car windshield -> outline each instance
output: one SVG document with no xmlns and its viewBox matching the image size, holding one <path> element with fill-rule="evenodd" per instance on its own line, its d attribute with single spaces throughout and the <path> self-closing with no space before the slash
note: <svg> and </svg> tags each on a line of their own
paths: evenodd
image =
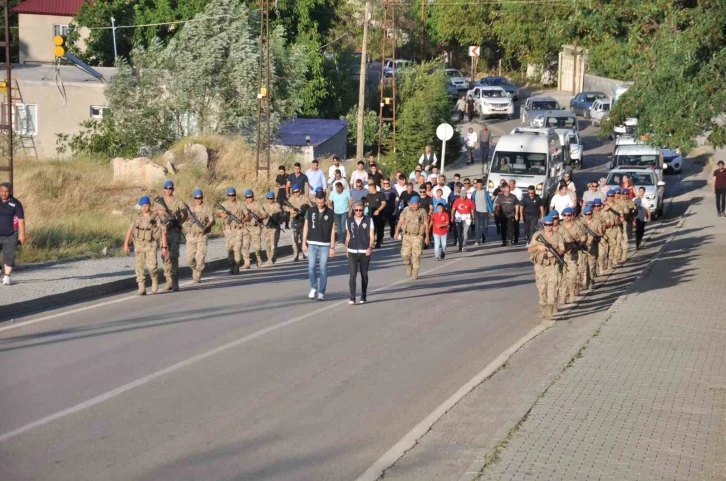
<svg viewBox="0 0 726 481">
<path fill-rule="evenodd" d="M 546 172 L 546 154 L 542 153 L 508 152 L 495 152 L 490 172 L 495 173 L 507 173 L 537 175 L 544 175 Z"/>
<path fill-rule="evenodd" d="M 445 72 L 447 76 L 452 77 L 463 77 L 462 73 L 460 71 L 456 70 L 448 70 Z"/>
<path fill-rule="evenodd" d="M 557 102 L 547 101 L 542 101 L 538 102 L 532 102 L 531 110 L 559 110 L 559 106 Z"/>
<path fill-rule="evenodd" d="M 485 97 L 494 98 L 498 98 L 505 97 L 506 95 L 504 91 L 496 89 L 497 90 L 491 89 L 493 90 L 486 89 L 488 90 L 482 90 L 482 96 Z"/>
<path fill-rule="evenodd" d="M 605 94 L 587 94 L 584 99 L 586 102 L 590 102 L 591 103 L 599 99 L 605 98 Z"/>
<path fill-rule="evenodd" d="M 610 104 L 608 103 L 603 103 L 601 106 L 601 110 L 604 111 L 609 111 L 610 109 Z"/>
<path fill-rule="evenodd" d="M 575 129 L 576 125 L 576 119 L 573 117 L 548 117 L 546 120 L 546 126 L 552 128 L 571 129 Z"/>
<path fill-rule="evenodd" d="M 617 166 L 632 166 L 653 167 L 657 166 L 657 155 L 619 155 L 616 157 L 615 164 Z"/>
<path fill-rule="evenodd" d="M 654 186 L 654 181 L 652 173 L 636 172 L 618 172 L 616 173 L 611 173 L 607 180 L 607 185 L 622 185 L 622 175 L 628 175 L 635 186 Z"/>
</svg>

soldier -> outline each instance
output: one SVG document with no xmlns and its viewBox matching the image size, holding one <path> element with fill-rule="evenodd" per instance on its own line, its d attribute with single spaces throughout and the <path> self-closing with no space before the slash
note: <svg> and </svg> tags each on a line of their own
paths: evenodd
<svg viewBox="0 0 726 481">
<path fill-rule="evenodd" d="M 237 200 L 236 191 L 233 187 L 229 187 L 226 192 L 227 200 L 221 204 L 228 212 L 238 219 L 237 221 L 230 217 L 225 211 L 220 209 L 217 213 L 217 216 L 225 220 L 223 229 L 230 267 L 229 274 L 235 275 L 239 273 L 239 268 L 242 261 L 242 257 L 241 250 L 244 227 L 242 223 L 248 220 L 242 203 Z"/>
<path fill-rule="evenodd" d="M 624 187 L 621 191 L 619 204 L 616 197 L 616 203 L 619 207 L 619 211 L 623 213 L 624 221 L 623 225 L 621 227 L 621 253 L 620 262 L 622 263 L 627 260 L 629 239 L 633 237 L 633 224 L 637 208 L 633 200 L 629 198 L 630 189 Z"/>
<path fill-rule="evenodd" d="M 261 245 L 261 229 L 260 220 L 265 211 L 263 207 L 254 200 L 254 192 L 250 189 L 245 190 L 245 201 L 244 208 L 248 218 L 245 222 L 245 229 L 242 240 L 242 253 L 244 261 L 243 269 L 250 269 L 250 247 L 254 248 L 257 266 L 262 268 Z"/>
<path fill-rule="evenodd" d="M 174 196 L 174 185 L 172 181 L 166 181 L 163 187 L 165 191 L 164 196 L 157 198 L 157 212 L 158 215 L 163 216 L 162 223 L 164 225 L 168 248 L 166 256 L 162 255 L 164 271 L 166 281 L 165 290 L 179 291 L 179 287 L 178 280 L 179 252 L 182 235 L 182 226 L 188 217 L 188 206 L 179 198 Z"/>
<path fill-rule="evenodd" d="M 617 204 L 615 202 L 616 191 L 612 189 L 608 191 L 605 204 L 603 209 L 607 219 L 606 223 L 610 225 L 606 229 L 606 233 L 608 240 L 608 256 L 607 261 L 609 268 L 613 268 L 619 265 L 622 254 L 622 238 L 621 233 L 622 215 Z M 619 191 L 616 192 L 619 196 Z"/>
<path fill-rule="evenodd" d="M 609 248 L 609 239 L 606 233 L 607 229 L 611 226 L 612 218 L 602 210 L 602 202 L 600 198 L 593 200 L 593 220 L 598 221 L 601 227 L 602 236 L 598 245 L 597 254 L 598 275 L 602 276 L 607 271 Z"/>
<path fill-rule="evenodd" d="M 422 237 L 425 245 L 429 244 L 428 214 L 418 207 L 420 199 L 417 195 L 409 200 L 409 205 L 401 214 L 396 229 L 394 237 L 398 237 L 399 230 L 403 232 L 403 239 L 401 253 L 404 263 L 407 269 L 407 276 L 417 279 L 420 265 L 420 260 L 422 253 Z"/>
<path fill-rule="evenodd" d="M 583 251 L 582 259 L 584 267 L 584 271 L 582 274 L 582 285 L 585 290 L 595 288 L 596 267 L 599 257 L 598 253 L 599 241 L 602 237 L 603 233 L 603 228 L 598 218 L 594 216 L 594 210 L 592 205 L 586 205 L 583 210 L 583 214 L 581 223 L 587 235 L 586 240 L 586 247 Z"/>
<path fill-rule="evenodd" d="M 568 207 L 562 210 L 562 216 L 564 220 L 559 230 L 564 240 L 565 246 L 565 252 L 564 256 L 566 269 L 564 269 L 562 283 L 559 287 L 559 296 L 560 304 L 569 304 L 574 302 L 576 296 L 579 295 L 580 285 L 579 281 L 580 277 L 579 272 L 580 252 L 581 248 L 584 244 L 585 237 L 581 228 L 573 221 L 574 213 L 574 209 Z"/>
<path fill-rule="evenodd" d="M 265 224 L 269 227 L 264 229 L 264 234 L 267 257 L 266 266 L 272 266 L 276 259 L 276 249 L 280 236 L 281 226 L 284 221 L 284 214 L 278 203 L 275 202 L 275 197 L 274 192 L 270 191 L 266 195 L 267 202 L 264 213 L 260 218 L 269 220 Z"/>
<path fill-rule="evenodd" d="M 144 196 L 139 199 L 138 204 L 141 208 L 141 212 L 133 216 L 128 230 L 126 234 L 123 249 L 125 254 L 129 254 L 129 242 L 134 243 L 135 265 L 135 270 L 138 287 L 138 295 L 146 295 L 144 265 L 147 267 L 151 280 L 151 292 L 155 294 L 158 290 L 157 250 L 161 241 L 162 255 L 167 255 L 167 242 L 165 233 L 161 226 L 161 220 L 157 213 L 151 212 L 151 202 L 149 196 Z"/>
<path fill-rule="evenodd" d="M 543 218 L 543 230 L 539 230 L 533 235 L 527 250 L 534 265 L 536 283 L 539 295 L 540 312 L 544 319 L 551 320 L 556 310 L 558 276 L 560 268 L 554 254 L 545 246 L 544 241 L 550 244 L 557 254 L 562 255 L 565 250 L 564 240 L 559 234 L 553 231 L 554 217 L 550 214 Z"/>
<path fill-rule="evenodd" d="M 298 263 L 302 245 L 302 234 L 304 223 L 305 213 L 312 205 L 306 196 L 301 195 L 301 186 L 296 184 L 291 187 L 292 196 L 288 199 L 288 204 L 284 208 L 286 212 L 290 213 L 291 217 L 290 225 L 293 230 L 292 241 L 292 245 L 294 257 L 293 261 Z M 303 251 L 303 258 L 306 259 L 306 255 Z"/>
<path fill-rule="evenodd" d="M 193 193 L 193 205 L 189 210 L 189 221 L 187 222 L 186 245 L 186 252 L 188 264 L 192 270 L 193 282 L 197 283 L 201 282 L 201 275 L 204 268 L 208 245 L 208 234 L 215 222 L 213 213 L 211 208 L 203 202 L 204 195 L 201 189 L 196 189 Z"/>
</svg>

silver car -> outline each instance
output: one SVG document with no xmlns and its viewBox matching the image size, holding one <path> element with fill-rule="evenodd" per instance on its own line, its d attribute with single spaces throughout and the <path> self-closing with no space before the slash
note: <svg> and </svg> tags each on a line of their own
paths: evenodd
<svg viewBox="0 0 726 481">
<path fill-rule="evenodd" d="M 552 97 L 529 97 L 520 107 L 520 120 L 522 125 L 527 126 L 532 126 L 531 121 L 532 117 L 544 112 L 554 110 L 561 110 L 562 108 L 560 104 Z M 539 127 L 544 127 L 544 125 L 540 125 Z"/>
<path fill-rule="evenodd" d="M 609 172 L 606 183 L 609 188 L 614 189 L 621 189 L 622 177 L 627 174 L 631 179 L 635 187 L 636 193 L 640 187 L 645 188 L 645 196 L 651 204 L 650 210 L 654 219 L 663 215 L 664 197 L 664 192 L 665 182 L 659 181 L 657 176 L 653 169 L 647 168 L 630 169 L 626 168 L 615 168 Z"/>
</svg>

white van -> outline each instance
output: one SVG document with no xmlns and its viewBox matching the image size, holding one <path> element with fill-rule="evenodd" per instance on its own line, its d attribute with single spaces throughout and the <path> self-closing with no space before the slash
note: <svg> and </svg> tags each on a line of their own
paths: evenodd
<svg viewBox="0 0 726 481">
<path fill-rule="evenodd" d="M 663 180 L 664 165 L 663 154 L 658 148 L 642 144 L 634 145 L 622 145 L 616 149 L 613 159 L 609 166 L 611 169 L 618 168 L 633 168 L 654 169 L 659 182 Z"/>
<path fill-rule="evenodd" d="M 525 191 L 529 185 L 535 186 L 536 193 L 541 196 L 544 202 L 548 205 L 557 188 L 557 184 L 561 180 L 564 169 L 564 150 L 559 136 L 554 129 L 544 128 L 516 127 L 509 135 L 501 136 L 496 145 L 489 169 L 487 190 L 491 193 L 499 186 L 502 180 L 515 180 L 518 187 Z"/>
</svg>

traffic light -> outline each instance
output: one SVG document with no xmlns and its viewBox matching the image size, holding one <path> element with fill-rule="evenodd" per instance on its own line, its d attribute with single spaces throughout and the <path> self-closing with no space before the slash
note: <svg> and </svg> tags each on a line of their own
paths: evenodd
<svg viewBox="0 0 726 481">
<path fill-rule="evenodd" d="M 53 41 L 54 45 L 53 52 L 56 58 L 64 57 L 65 52 L 64 43 L 65 41 L 63 37 L 58 35 L 53 37 Z"/>
</svg>

